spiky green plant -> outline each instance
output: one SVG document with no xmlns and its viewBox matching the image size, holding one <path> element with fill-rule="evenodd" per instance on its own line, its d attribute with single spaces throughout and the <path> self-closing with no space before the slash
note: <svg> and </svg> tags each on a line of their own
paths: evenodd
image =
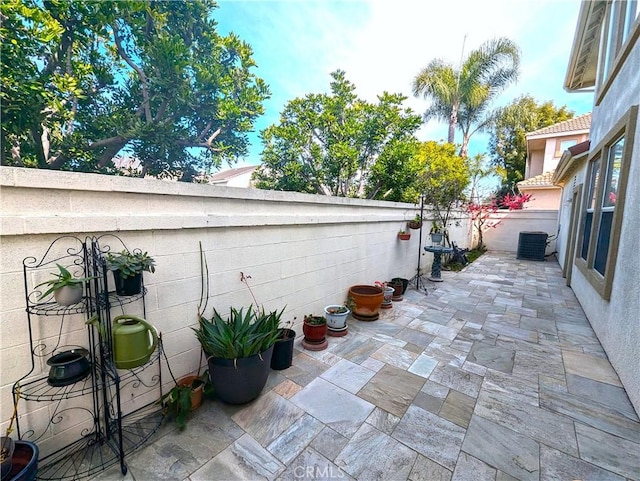
<svg viewBox="0 0 640 481">
<path fill-rule="evenodd" d="M 247 309 L 243 308 L 237 309 L 231 307 L 229 316 L 225 320 L 215 308 L 211 319 L 200 316 L 198 329 L 193 329 L 206 355 L 212 357 L 227 359 L 233 359 L 249 357 L 264 351 L 274 344 L 278 338 L 279 332 L 278 326 L 284 310 L 266 313 L 263 309 L 255 310 L 250 305 Z"/>
<path fill-rule="evenodd" d="M 84 282 L 97 278 L 95 276 L 89 277 L 74 277 L 70 271 L 61 265 L 56 263 L 60 273 L 52 273 L 53 278 L 33 287 L 36 288 L 46 285 L 50 287 L 45 292 L 38 297 L 38 300 L 42 300 L 58 289 L 59 289 L 65 286 L 69 286 L 75 288 L 81 288 Z"/>
</svg>

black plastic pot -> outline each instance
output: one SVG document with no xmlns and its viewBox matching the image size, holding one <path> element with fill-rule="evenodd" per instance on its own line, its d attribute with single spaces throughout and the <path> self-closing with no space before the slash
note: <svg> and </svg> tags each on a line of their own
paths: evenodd
<svg viewBox="0 0 640 481">
<path fill-rule="evenodd" d="M 272 346 L 259 354 L 245 358 L 234 359 L 208 358 L 209 377 L 218 398 L 222 401 L 229 404 L 244 404 L 254 399 L 260 394 L 266 383 L 274 347 Z"/>
<path fill-rule="evenodd" d="M 283 370 L 289 368 L 292 364 L 293 352 L 294 348 L 293 347 L 296 334 L 292 329 L 280 329 L 280 336 L 274 346 L 273 353 L 270 365 L 273 370 Z"/>
<path fill-rule="evenodd" d="M 115 285 L 117 295 L 122 296 L 128 296 L 137 295 L 141 293 L 142 287 L 142 272 L 129 277 L 123 278 L 119 270 L 113 270 L 113 274 Z"/>
<path fill-rule="evenodd" d="M 1 478 L 5 481 L 31 481 L 35 479 L 37 471 L 37 464 L 39 452 L 37 445 L 32 442 L 18 440 L 14 442 L 15 446 L 12 458 L 12 465 L 11 469 L 7 474 L 6 478 Z"/>
<path fill-rule="evenodd" d="M 390 280 L 393 282 L 400 281 L 402 284 L 402 294 L 404 295 L 408 287 L 409 281 L 408 279 L 402 278 L 394 278 Z"/>
</svg>

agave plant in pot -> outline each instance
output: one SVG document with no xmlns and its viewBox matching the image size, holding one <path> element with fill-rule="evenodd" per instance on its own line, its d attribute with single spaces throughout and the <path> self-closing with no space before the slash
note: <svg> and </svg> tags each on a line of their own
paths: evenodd
<svg viewBox="0 0 640 481">
<path fill-rule="evenodd" d="M 231 308 L 229 315 L 225 318 L 215 309 L 210 320 L 201 314 L 198 328 L 193 330 L 207 357 L 210 380 L 219 399 L 230 404 L 243 404 L 256 398 L 265 386 L 267 379 L 274 345 L 279 337 L 279 323 L 284 310 L 266 313 L 263 309 L 254 310 L 251 305 L 247 308 Z"/>
<path fill-rule="evenodd" d="M 149 256 L 147 252 L 122 250 L 124 251 L 114 254 L 109 252 L 106 257 L 107 269 L 112 270 L 117 294 L 121 296 L 130 296 L 139 294 L 142 290 L 142 271 L 153 273 L 155 272 L 155 260 Z"/>
</svg>

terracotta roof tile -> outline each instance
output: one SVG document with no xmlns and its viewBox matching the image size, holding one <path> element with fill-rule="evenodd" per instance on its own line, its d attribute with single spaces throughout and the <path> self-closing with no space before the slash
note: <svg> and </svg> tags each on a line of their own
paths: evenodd
<svg viewBox="0 0 640 481">
<path fill-rule="evenodd" d="M 526 134 L 526 136 L 541 135 L 562 133 L 574 131 L 589 130 L 591 123 L 591 112 L 577 117 L 533 131 Z"/>
<path fill-rule="evenodd" d="M 517 183 L 518 188 L 527 187 L 550 187 L 554 185 L 552 181 L 555 170 L 551 170 L 530 178 Z"/>
</svg>

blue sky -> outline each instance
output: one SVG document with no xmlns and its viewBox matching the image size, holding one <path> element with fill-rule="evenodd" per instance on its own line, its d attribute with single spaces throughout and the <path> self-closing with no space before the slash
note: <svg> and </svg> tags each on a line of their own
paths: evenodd
<svg viewBox="0 0 640 481">
<path fill-rule="evenodd" d="M 460 61 L 463 45 L 466 53 L 492 37 L 505 36 L 515 41 L 522 50 L 520 80 L 501 94 L 494 106 L 506 105 L 521 94 L 530 94 L 539 101 L 553 100 L 556 105 L 566 105 L 578 115 L 591 111 L 593 98 L 590 93 L 568 93 L 562 88 L 580 4 L 579 0 L 466 0 L 456 1 L 398 0 L 329 0 L 317 1 L 295 0 L 221 0 L 215 16 L 221 34 L 233 31 L 252 46 L 258 67 L 255 72 L 269 84 L 273 96 L 265 103 L 265 115 L 258 120 L 249 155 L 239 165 L 259 163 L 262 148 L 256 133 L 277 121 L 286 101 L 309 94 L 329 91 L 330 71 L 344 69 L 348 79 L 356 85 L 359 97 L 372 101 L 384 91 L 401 93 L 408 97 L 406 105 L 421 114 L 427 106 L 427 100 L 414 98 L 411 93 L 411 82 L 415 75 L 435 57 L 455 63 Z M 417 133 L 419 140 L 443 140 L 447 134 L 447 125 L 432 120 Z M 488 135 L 476 134 L 470 145 L 470 155 L 486 152 Z M 461 141 L 459 132 L 456 141 Z"/>
</svg>

